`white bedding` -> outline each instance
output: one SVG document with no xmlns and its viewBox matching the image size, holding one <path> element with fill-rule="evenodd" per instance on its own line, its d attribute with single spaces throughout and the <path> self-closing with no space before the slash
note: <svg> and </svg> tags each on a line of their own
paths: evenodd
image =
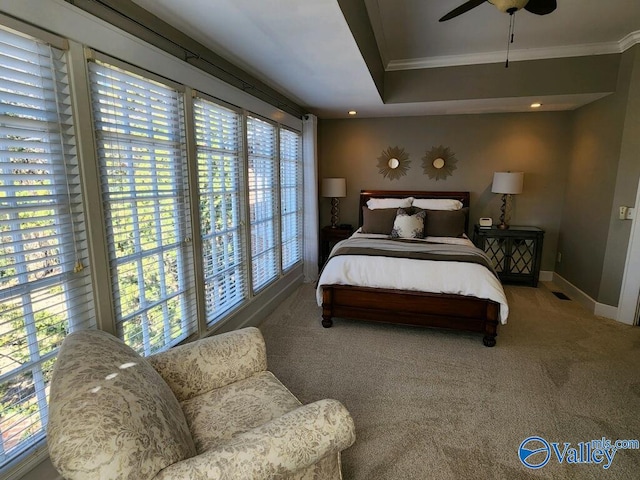
<svg viewBox="0 0 640 480">
<path fill-rule="evenodd" d="M 316 295 L 318 305 L 322 306 L 322 285 L 338 284 L 407 290 L 464 295 L 493 300 L 500 304 L 499 318 L 502 324 L 506 324 L 509 310 L 505 294 L 499 279 L 485 267 L 479 264 L 453 261 L 422 260 L 386 257 L 374 257 L 363 255 L 340 255 L 329 259 L 322 272 L 318 284 Z M 437 241 L 441 243 L 454 244 L 473 245 L 469 238 L 428 237 L 424 241 Z M 359 238 L 389 238 L 386 235 L 361 234 L 357 232 L 352 237 Z M 334 249 L 339 247 L 344 241 L 338 243 Z"/>
</svg>

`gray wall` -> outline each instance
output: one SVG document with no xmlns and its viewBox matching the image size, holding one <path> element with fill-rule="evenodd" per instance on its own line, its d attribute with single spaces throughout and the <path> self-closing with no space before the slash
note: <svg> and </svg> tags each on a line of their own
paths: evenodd
<svg viewBox="0 0 640 480">
<path fill-rule="evenodd" d="M 562 205 L 571 149 L 571 112 L 526 113 L 328 120 L 319 120 L 319 178 L 332 176 L 345 177 L 347 181 L 347 197 L 340 201 L 340 223 L 358 224 L 358 197 L 361 189 L 439 190 L 469 190 L 471 194 L 470 224 L 474 224 L 480 217 L 489 216 L 498 219 L 501 197 L 491 192 L 493 171 L 525 171 L 524 192 L 514 198 L 511 224 L 539 226 L 546 231 L 542 265 L 542 270 L 553 270 L 561 221 Z M 458 158 L 457 169 L 445 180 L 430 179 L 423 173 L 422 158 L 431 147 L 440 145 L 449 147 Z M 378 173 L 377 159 L 388 146 L 401 146 L 410 154 L 411 166 L 406 176 L 392 181 Z M 321 199 L 321 222 L 324 226 L 330 222 L 328 199 Z"/>
<path fill-rule="evenodd" d="M 347 178 L 348 197 L 341 200 L 341 222 L 356 224 L 358 220 L 358 193 L 363 189 L 469 190 L 471 194 L 471 223 L 483 216 L 499 217 L 500 197 L 490 192 L 493 172 L 502 170 L 525 171 L 524 193 L 515 197 L 512 224 L 539 226 L 546 230 L 542 269 L 555 271 L 599 303 L 614 306 L 618 305 L 631 226 L 631 222 L 618 220 L 617 210 L 620 205 L 634 206 L 640 173 L 640 45 L 636 45 L 620 56 L 615 93 L 571 112 L 564 112 L 325 120 L 319 121 L 319 177 L 338 176 Z M 444 181 L 436 181 L 423 174 L 422 158 L 431 146 L 449 146 L 458 159 L 458 169 Z M 385 148 L 398 145 L 409 153 L 412 162 L 407 176 L 391 182 L 378 173 L 377 159 Z M 322 225 L 329 223 L 329 200 L 320 199 Z M 556 264 L 557 252 L 562 253 L 562 261 Z"/>
<path fill-rule="evenodd" d="M 497 63 L 423 69 L 400 70 L 385 72 L 384 97 L 386 103 L 420 102 L 488 98 L 523 97 L 539 97 L 547 95 L 602 94 L 615 92 L 620 56 L 615 54 L 575 57 L 512 62 L 507 70 L 503 63 Z"/>
<path fill-rule="evenodd" d="M 555 267 L 559 274 L 600 303 L 617 306 L 619 297 L 631 226 L 631 222 L 618 220 L 618 205 L 634 206 L 640 173 L 640 46 L 635 46 L 622 55 L 616 93 L 577 110 L 573 119 L 572 147 L 561 231 L 559 241 L 559 249 L 562 253 L 562 262 Z"/>
</svg>

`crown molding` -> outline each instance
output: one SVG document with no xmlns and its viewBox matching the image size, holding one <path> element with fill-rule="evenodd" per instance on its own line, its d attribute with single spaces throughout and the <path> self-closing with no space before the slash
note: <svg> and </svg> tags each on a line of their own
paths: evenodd
<svg viewBox="0 0 640 480">
<path fill-rule="evenodd" d="M 609 54 L 619 54 L 640 43 L 640 31 L 635 31 L 627 35 L 619 41 L 595 44 L 587 44 L 557 47 L 510 50 L 509 55 L 510 61 L 521 61 L 585 56 Z M 471 65 L 494 63 L 503 63 L 507 57 L 504 51 L 475 54 L 460 55 L 394 60 L 388 62 L 385 71 L 393 71 Z"/>
<path fill-rule="evenodd" d="M 621 48 L 621 53 L 627 50 L 635 45 L 640 43 L 640 31 L 634 31 L 625 36 L 619 43 Z"/>
</svg>

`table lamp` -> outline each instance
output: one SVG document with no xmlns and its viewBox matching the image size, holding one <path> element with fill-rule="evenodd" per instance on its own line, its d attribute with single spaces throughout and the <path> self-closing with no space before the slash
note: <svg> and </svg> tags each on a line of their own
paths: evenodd
<svg viewBox="0 0 640 480">
<path fill-rule="evenodd" d="M 346 197 L 346 178 L 324 178 L 322 181 L 322 189 L 321 187 L 322 197 L 331 197 L 331 228 L 337 228 L 339 216 L 339 198 Z"/>
<path fill-rule="evenodd" d="M 511 203 L 511 195 L 523 193 L 523 182 L 524 172 L 495 172 L 493 177 L 492 192 L 495 193 L 502 194 L 502 201 L 500 221 L 498 228 L 503 229 L 508 229 L 509 227 Z"/>
</svg>

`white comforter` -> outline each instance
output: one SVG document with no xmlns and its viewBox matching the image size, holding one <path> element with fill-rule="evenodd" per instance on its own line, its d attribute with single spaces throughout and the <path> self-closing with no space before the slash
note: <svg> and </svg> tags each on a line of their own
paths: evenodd
<svg viewBox="0 0 640 480">
<path fill-rule="evenodd" d="M 500 304 L 499 318 L 502 324 L 506 324 L 509 310 L 505 294 L 499 279 L 485 267 L 478 264 L 453 261 L 439 261 L 384 257 L 374 257 L 362 255 L 342 255 L 331 257 L 321 273 L 316 294 L 318 306 L 322 305 L 322 285 L 337 284 L 422 291 L 426 292 L 456 294 L 493 300 Z M 438 241 L 443 243 L 473 245 L 468 239 L 427 237 L 426 241 Z M 365 235 L 369 238 L 388 238 L 387 236 Z M 366 236 L 355 232 L 354 238 Z M 334 249 L 343 243 L 339 242 Z"/>
</svg>

